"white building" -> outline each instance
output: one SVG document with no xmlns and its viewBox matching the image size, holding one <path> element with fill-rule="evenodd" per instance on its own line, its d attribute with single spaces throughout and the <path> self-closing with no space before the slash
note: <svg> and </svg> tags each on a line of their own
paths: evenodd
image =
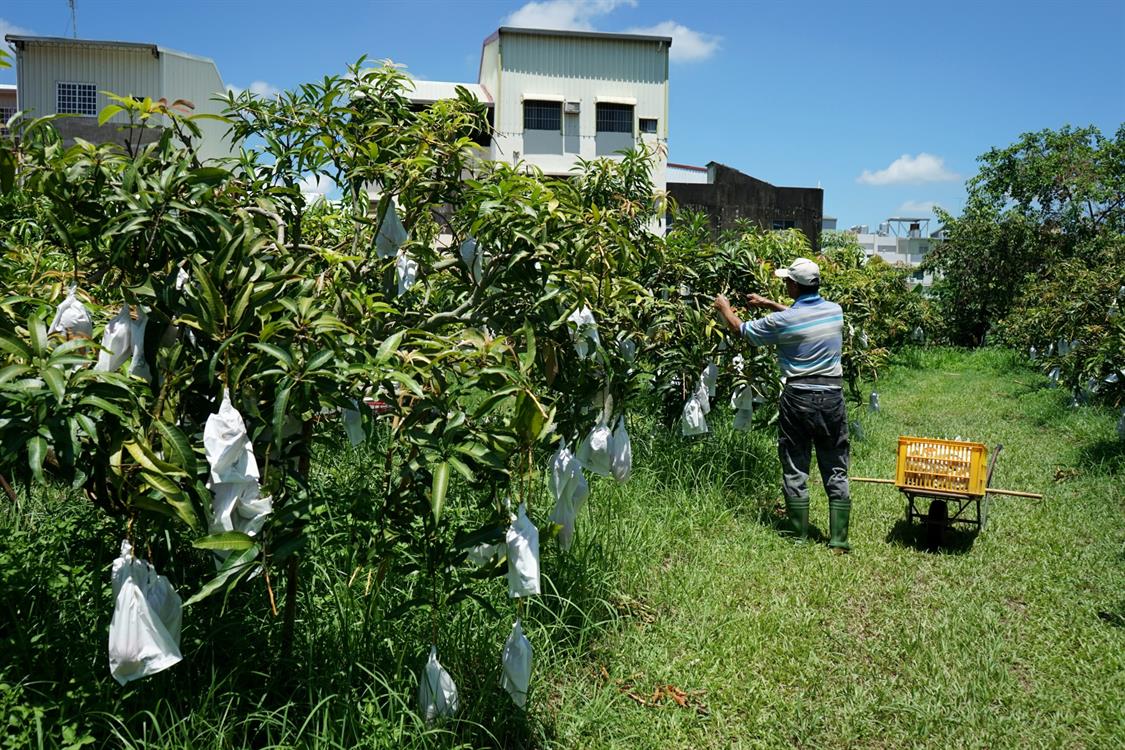
<svg viewBox="0 0 1125 750">
<path fill-rule="evenodd" d="M 454 96 L 455 86 L 463 85 L 490 108 L 494 133 L 488 150 L 491 160 L 534 165 L 548 175 L 563 176 L 571 174 L 579 159 L 595 159 L 643 144 L 658 148 L 659 155 L 653 177 L 658 191 L 666 185 L 666 146 L 668 135 L 668 54 L 672 38 L 659 36 L 501 27 L 483 42 L 478 83 L 416 81 L 411 99 L 419 105 Z"/>
<path fill-rule="evenodd" d="M 125 114 L 119 113 L 103 126 L 98 125 L 98 113 L 112 101 L 103 93 L 107 91 L 122 96 L 165 98 L 169 103 L 184 99 L 194 106 L 193 113 L 219 113 L 223 107 L 211 99 L 217 94 L 225 95 L 225 86 L 213 61 L 151 44 L 32 36 L 9 35 L 4 38 L 15 48 L 19 107 L 30 117 L 58 114 L 74 115 L 54 121 L 60 133 L 68 142 L 76 137 L 95 142 L 122 141 L 124 136 L 118 129 L 129 120 Z M 204 135 L 199 155 L 205 159 L 229 155 L 230 147 L 224 136 L 226 125 L 202 119 L 198 124 Z"/>
<path fill-rule="evenodd" d="M 871 233 L 867 225 L 852 226 L 848 231 L 856 234 L 857 242 L 864 250 L 868 257 L 877 256 L 888 263 L 897 264 L 916 269 L 935 244 L 942 241 L 938 238 L 927 236 L 929 219 L 910 217 L 891 217 L 879 225 L 876 233 Z M 917 269 L 912 276 L 927 287 L 932 283 L 932 276 Z"/>
</svg>

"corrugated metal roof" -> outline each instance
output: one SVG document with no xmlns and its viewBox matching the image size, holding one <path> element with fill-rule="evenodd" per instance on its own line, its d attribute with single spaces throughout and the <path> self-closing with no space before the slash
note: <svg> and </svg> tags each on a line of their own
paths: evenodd
<svg viewBox="0 0 1125 750">
<path fill-rule="evenodd" d="M 414 79 L 413 84 L 413 91 L 406 94 L 411 101 L 419 103 L 432 103 L 440 100 L 457 98 L 456 89 L 459 86 L 466 89 L 481 102 L 491 105 L 493 100 L 484 87 L 477 83 L 466 83 L 420 80 Z"/>
<path fill-rule="evenodd" d="M 540 36 L 561 36 L 587 38 L 636 41 L 659 41 L 671 46 L 673 37 L 664 36 L 606 32 L 571 30 L 547 29 L 501 26 L 496 33 L 522 34 Z M 485 40 L 486 45 L 492 36 Z"/>
<path fill-rule="evenodd" d="M 6 35 L 5 40 L 16 46 L 27 44 L 51 46 L 79 46 L 124 49 L 134 49 L 140 51 L 148 51 L 154 56 L 159 56 L 159 48 L 155 44 L 117 41 L 79 39 L 60 37 L 52 37 L 13 35 Z"/>
</svg>

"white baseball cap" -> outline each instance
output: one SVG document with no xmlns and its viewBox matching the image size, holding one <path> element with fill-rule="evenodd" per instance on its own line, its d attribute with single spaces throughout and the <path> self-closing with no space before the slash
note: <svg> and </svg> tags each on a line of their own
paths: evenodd
<svg viewBox="0 0 1125 750">
<path fill-rule="evenodd" d="M 777 268 L 774 273 L 778 278 L 788 278 L 802 286 L 811 286 L 820 282 L 820 269 L 816 263 L 806 258 L 797 258 L 786 268 Z"/>
</svg>

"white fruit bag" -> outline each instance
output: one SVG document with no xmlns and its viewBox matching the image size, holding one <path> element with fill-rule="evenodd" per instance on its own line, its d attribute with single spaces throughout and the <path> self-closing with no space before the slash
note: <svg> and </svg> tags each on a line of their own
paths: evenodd
<svg viewBox="0 0 1125 750">
<path fill-rule="evenodd" d="M 399 251 L 396 258 L 396 269 L 397 291 L 398 297 L 403 295 L 415 284 L 419 266 L 417 262 L 413 259 L 405 251 Z"/>
<path fill-rule="evenodd" d="M 473 279 L 476 284 L 480 284 L 483 273 L 483 251 L 472 237 L 468 237 L 460 246 L 459 251 L 460 257 L 463 263 L 470 272 Z"/>
<path fill-rule="evenodd" d="M 1120 439 L 1125 440 L 1125 409 L 1123 409 L 1120 417 L 1117 423 L 1116 430 L 1117 428 L 1117 433 Z"/>
<path fill-rule="evenodd" d="M 636 349 L 636 343 L 631 337 L 625 336 L 618 339 L 618 350 L 619 354 L 624 361 L 631 363 L 635 361 Z"/>
<path fill-rule="evenodd" d="M 229 393 L 225 388 L 219 411 L 209 416 L 204 428 L 204 447 L 210 470 L 208 483 L 213 495 L 212 517 L 209 527 L 211 532 L 238 531 L 254 536 L 260 531 L 272 509 L 271 498 L 260 496 L 258 467 L 242 416 L 231 402 Z M 219 553 L 218 557 L 225 558 L 227 554 Z"/>
<path fill-rule="evenodd" d="M 861 422 L 853 419 L 850 423 L 849 432 L 850 439 L 861 443 L 865 438 L 864 430 Z"/>
<path fill-rule="evenodd" d="M 472 563 L 478 566 L 483 566 L 489 563 L 506 550 L 506 545 L 499 543 L 493 544 L 485 543 L 481 543 L 469 549 L 467 555 L 467 560 Z"/>
<path fill-rule="evenodd" d="M 516 706 L 523 708 L 527 699 L 533 662 L 532 648 L 530 643 L 523 633 L 520 621 L 517 617 L 510 635 L 504 645 L 502 653 L 502 669 L 501 686 L 508 692 Z"/>
<path fill-rule="evenodd" d="M 698 402 L 704 416 L 710 412 L 710 403 L 709 392 L 703 379 L 701 377 L 692 396 L 692 398 Z"/>
<path fill-rule="evenodd" d="M 435 644 L 431 649 L 427 663 L 420 677 L 418 692 L 419 710 L 428 724 L 439 717 L 452 717 L 459 709 L 458 691 L 450 675 L 439 663 Z"/>
<path fill-rule="evenodd" d="M 563 440 L 551 460 L 547 480 L 548 488 L 555 500 L 555 506 L 548 520 L 561 527 L 558 535 L 560 547 L 565 551 L 571 547 L 577 516 L 589 493 L 589 486 L 582 472 L 581 464 L 567 448 Z"/>
<path fill-rule="evenodd" d="M 115 371 L 130 357 L 132 348 L 131 335 L 133 328 L 129 304 L 124 304 L 117 315 L 106 324 L 101 344 L 102 350 L 99 355 L 95 370 L 110 372 Z"/>
<path fill-rule="evenodd" d="M 1052 369 L 1048 375 L 1050 382 L 1050 387 L 1056 387 L 1060 376 L 1060 370 L 1057 366 Z"/>
<path fill-rule="evenodd" d="M 146 561 L 136 558 L 128 541 L 122 541 L 120 555 L 112 564 L 112 586 L 115 602 L 109 635 L 109 658 L 111 675 L 122 685 L 161 671 L 181 661 L 180 636 L 182 617 L 182 604 L 179 596 L 166 578 L 157 574 L 154 568 Z"/>
<path fill-rule="evenodd" d="M 613 432 L 611 444 L 611 469 L 616 482 L 623 483 L 628 481 L 631 475 L 632 457 L 631 440 L 626 428 L 623 416 L 621 416 Z"/>
<path fill-rule="evenodd" d="M 753 415 L 753 408 L 748 409 L 740 409 L 736 410 L 733 422 L 733 428 L 740 431 L 748 431 L 752 429 Z"/>
<path fill-rule="evenodd" d="M 588 434 L 579 446 L 576 455 L 579 462 L 590 472 L 602 476 L 610 476 L 612 472 L 611 457 L 612 432 L 605 422 L 599 422 Z"/>
<path fill-rule="evenodd" d="M 718 367 L 713 363 L 708 363 L 701 373 L 701 381 L 705 386 L 708 397 L 711 398 L 715 397 L 718 372 Z"/>
<path fill-rule="evenodd" d="M 870 395 L 869 402 L 869 410 L 874 413 L 878 413 L 880 410 L 880 401 L 878 392 L 872 391 Z"/>
<path fill-rule="evenodd" d="M 600 341 L 595 318 L 589 307 L 584 305 L 569 316 L 567 320 L 568 329 L 577 354 L 581 360 L 594 354 Z"/>
<path fill-rule="evenodd" d="M 58 333 L 67 339 L 82 338 L 92 338 L 93 332 L 93 324 L 86 308 L 76 297 L 76 288 L 72 286 L 69 290 L 68 295 L 58 307 L 48 330 L 48 335 Z"/>
<path fill-rule="evenodd" d="M 131 360 L 128 372 L 132 375 L 150 381 L 152 380 L 151 372 L 144 353 L 145 332 L 148 320 L 143 308 L 138 307 L 136 320 L 131 322 L 130 340 L 131 344 Z"/>
<path fill-rule="evenodd" d="M 681 433 L 685 436 L 691 436 L 709 433 L 709 429 L 705 419 L 704 413 L 698 400 L 694 396 L 685 403 L 683 410 L 681 424 Z"/>
<path fill-rule="evenodd" d="M 1032 346 L 1029 349 L 1029 359 L 1036 362 L 1038 353 L 1036 347 Z"/>
<path fill-rule="evenodd" d="M 518 515 L 513 518 L 506 536 L 508 569 L 509 594 L 512 599 L 540 594 L 539 537 L 538 530 L 526 515 L 526 505 L 521 503 L 518 509 Z"/>
<path fill-rule="evenodd" d="M 388 206 L 376 239 L 376 252 L 378 257 L 385 259 L 397 256 L 399 249 L 407 238 L 407 233 L 399 218 L 393 203 Z"/>
</svg>

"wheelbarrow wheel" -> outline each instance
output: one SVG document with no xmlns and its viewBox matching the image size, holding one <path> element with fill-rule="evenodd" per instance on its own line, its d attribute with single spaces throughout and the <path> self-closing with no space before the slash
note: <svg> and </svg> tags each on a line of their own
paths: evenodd
<svg viewBox="0 0 1125 750">
<path fill-rule="evenodd" d="M 941 547 L 945 540 L 945 536 L 948 525 L 948 508 L 947 501 L 939 499 L 934 499 L 930 503 L 923 527 L 924 540 L 928 548 L 935 549 Z"/>
</svg>

